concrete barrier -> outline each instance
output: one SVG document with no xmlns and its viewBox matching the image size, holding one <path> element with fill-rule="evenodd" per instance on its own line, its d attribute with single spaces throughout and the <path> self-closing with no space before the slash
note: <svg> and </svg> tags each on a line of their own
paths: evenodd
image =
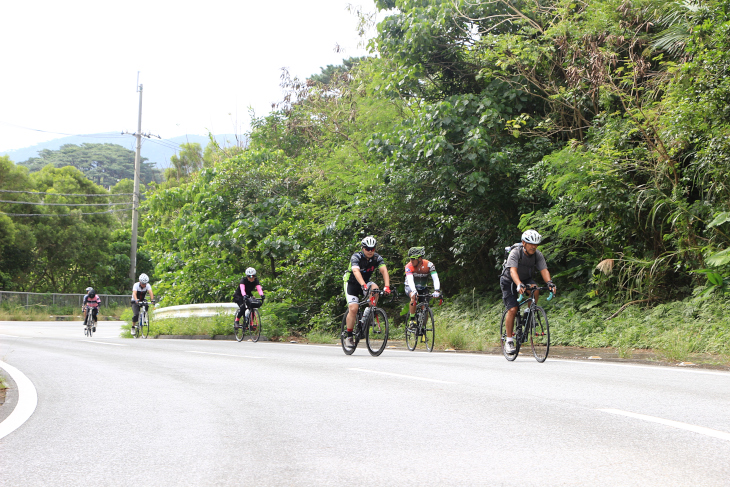
<svg viewBox="0 0 730 487">
<path fill-rule="evenodd" d="M 233 314 L 238 310 L 238 306 L 234 303 L 205 303 L 201 304 L 194 304 L 173 306 L 155 309 L 152 311 L 154 319 L 173 318 L 202 317 L 213 316 L 219 314 Z"/>
</svg>

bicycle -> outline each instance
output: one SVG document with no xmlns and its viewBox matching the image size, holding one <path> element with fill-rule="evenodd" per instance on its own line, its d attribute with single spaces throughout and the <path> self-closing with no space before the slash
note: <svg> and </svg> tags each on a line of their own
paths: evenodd
<svg viewBox="0 0 730 487">
<path fill-rule="evenodd" d="M 526 299 L 521 295 L 518 301 L 519 309 L 515 316 L 513 330 L 515 351 L 512 355 L 505 351 L 506 337 L 506 320 L 507 308 L 503 312 L 500 327 L 501 346 L 503 354 L 508 361 L 514 361 L 519 353 L 521 347 L 529 338 L 534 357 L 540 363 L 544 362 L 548 356 L 550 344 L 550 335 L 548 319 L 545 310 L 536 304 L 534 296 L 535 291 L 547 290 L 550 288 L 531 285 L 526 288 L 530 296 Z M 554 296 L 551 291 L 546 300 L 551 300 Z M 524 312 L 520 308 L 526 305 Z"/>
<path fill-rule="evenodd" d="M 93 332 L 95 327 L 95 322 L 94 324 L 92 309 L 87 306 L 84 306 L 83 310 L 87 313 L 84 322 L 84 332 L 85 336 L 92 337 Z"/>
<path fill-rule="evenodd" d="M 140 334 L 145 340 L 149 334 L 149 318 L 148 309 L 149 303 L 145 300 L 139 300 L 137 303 L 139 307 L 139 319 L 138 326 L 133 326 L 131 330 L 132 336 L 135 338 L 139 338 Z"/>
<path fill-rule="evenodd" d="M 405 331 L 407 348 L 412 352 L 417 347 L 418 339 L 421 336 L 429 353 L 434 349 L 435 334 L 435 326 L 433 313 L 429 305 L 429 299 L 433 297 L 433 293 L 428 293 L 426 287 L 417 286 L 418 298 L 415 314 L 416 325 L 415 329 L 410 327 L 410 312 L 406 317 L 406 329 Z"/>
<path fill-rule="evenodd" d="M 351 355 L 355 350 L 360 340 L 365 338 L 369 353 L 373 356 L 379 356 L 386 347 L 389 335 L 389 327 L 387 315 L 383 309 L 376 307 L 375 299 L 376 295 L 383 295 L 386 291 L 369 289 L 363 300 L 358 303 L 358 310 L 356 324 L 353 330 L 353 337 L 354 346 L 349 348 L 346 344 L 347 332 L 347 318 L 349 311 L 344 314 L 341 329 L 341 342 L 343 350 L 347 355 Z M 363 305 L 365 305 L 365 311 L 360 310 Z M 395 290 L 391 291 L 395 297 Z"/>
<path fill-rule="evenodd" d="M 238 342 L 240 342 L 244 339 L 245 335 L 249 336 L 252 342 L 256 342 L 259 340 L 261 331 L 261 316 L 258 308 L 263 304 L 263 299 L 249 298 L 247 301 L 249 305 L 244 314 L 244 318 L 243 322 L 239 324 L 238 328 L 234 328 L 235 337 Z"/>
</svg>

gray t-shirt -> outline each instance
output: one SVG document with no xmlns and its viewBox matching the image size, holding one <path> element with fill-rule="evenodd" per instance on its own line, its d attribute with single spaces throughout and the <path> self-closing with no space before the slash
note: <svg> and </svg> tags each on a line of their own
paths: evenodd
<svg viewBox="0 0 730 487">
<path fill-rule="evenodd" d="M 536 273 L 547 268 L 546 262 L 542 253 L 538 250 L 531 256 L 526 253 L 523 248 L 518 247 L 510 251 L 506 264 L 505 270 L 503 276 L 510 278 L 509 268 L 516 267 L 518 275 L 521 281 L 525 281 L 534 277 Z"/>
</svg>

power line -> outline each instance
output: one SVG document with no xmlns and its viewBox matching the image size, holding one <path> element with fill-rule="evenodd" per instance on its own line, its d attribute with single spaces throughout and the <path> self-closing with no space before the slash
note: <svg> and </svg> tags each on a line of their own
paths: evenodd
<svg viewBox="0 0 730 487">
<path fill-rule="evenodd" d="M 72 134 L 54 131 L 51 131 L 33 128 L 23 126 L 6 122 L 0 121 L 0 125 L 1 124 L 14 127 L 32 131 L 54 134 L 60 135 L 73 136 L 95 138 L 117 137 L 122 138 L 118 135 L 111 135 L 114 133 L 104 134 Z"/>
<path fill-rule="evenodd" d="M 62 196 L 81 197 L 102 197 L 125 196 L 130 196 L 134 193 L 120 193 L 98 194 L 66 194 L 62 193 L 42 192 L 27 191 L 13 190 L 8 190 L 0 189 L 0 193 L 22 193 L 27 194 L 50 195 Z"/>
<path fill-rule="evenodd" d="M 16 213 L 8 213 L 0 212 L 2 214 L 9 216 L 23 217 L 36 216 L 48 217 L 57 216 L 67 216 L 88 215 L 92 215 L 105 214 L 117 212 L 127 211 L 131 211 L 133 207 L 128 207 L 130 208 L 112 210 L 95 212 L 85 213 L 65 213 L 61 214 L 51 213 L 22 214 Z"/>
<path fill-rule="evenodd" d="M 17 201 L 7 200 L 0 200 L 0 203 L 21 204 L 29 205 L 52 206 L 104 206 L 127 205 L 132 203 L 130 202 L 103 203 L 90 203 L 86 204 L 68 203 L 56 203 L 34 202 Z"/>
</svg>

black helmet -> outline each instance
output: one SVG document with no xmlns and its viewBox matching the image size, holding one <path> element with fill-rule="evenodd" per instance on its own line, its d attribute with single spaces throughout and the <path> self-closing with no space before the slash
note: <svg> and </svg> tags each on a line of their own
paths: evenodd
<svg viewBox="0 0 730 487">
<path fill-rule="evenodd" d="M 88 295 L 89 297 L 94 298 L 96 295 L 96 293 L 94 289 L 93 288 L 89 288 Z"/>
</svg>

